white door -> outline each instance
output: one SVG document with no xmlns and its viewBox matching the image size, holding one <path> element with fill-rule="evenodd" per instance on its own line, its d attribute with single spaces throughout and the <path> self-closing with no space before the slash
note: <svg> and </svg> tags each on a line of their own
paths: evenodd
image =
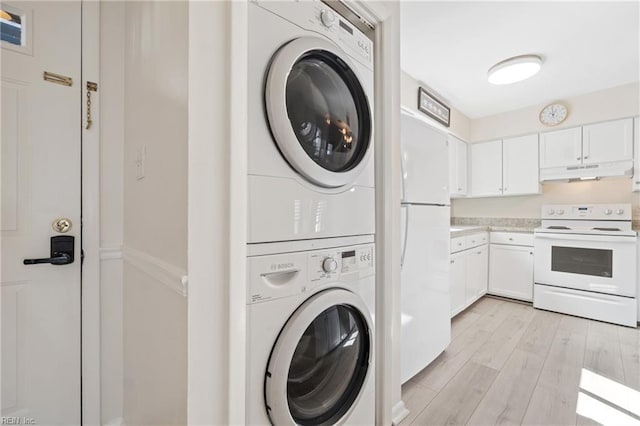
<svg viewBox="0 0 640 426">
<path fill-rule="evenodd" d="M 540 168 L 563 167 L 577 165 L 581 164 L 582 156 L 582 127 L 571 128 L 549 132 L 540 133 Z"/>
<path fill-rule="evenodd" d="M 632 118 L 625 119 L 583 126 L 583 164 L 597 164 L 615 161 L 633 160 L 633 122 Z"/>
<path fill-rule="evenodd" d="M 538 134 L 532 134 L 503 140 L 503 195 L 510 195 L 532 194 L 540 192 L 539 173 L 539 164 L 538 159 L 539 155 L 538 140 Z"/>
<path fill-rule="evenodd" d="M 467 143 L 451 135 L 449 136 L 450 170 L 450 191 L 451 195 L 462 196 L 467 194 Z"/>
<path fill-rule="evenodd" d="M 450 295 L 451 317 L 455 316 L 465 308 L 466 299 L 467 271 L 468 251 L 462 251 L 457 253 L 451 254 L 450 267 Z"/>
<path fill-rule="evenodd" d="M 407 237 L 401 272 L 401 381 L 405 382 L 425 367 L 443 351 L 450 341 L 449 251 L 450 237 L 450 208 L 438 206 L 405 205 Z"/>
<path fill-rule="evenodd" d="M 469 180 L 471 185 L 471 193 L 474 197 L 479 196 L 493 196 L 502 194 L 502 140 L 470 144 L 471 175 Z"/>
<path fill-rule="evenodd" d="M 490 244 L 489 293 L 521 300 L 532 301 L 533 295 L 533 274 L 534 270 L 533 257 L 533 247 Z"/>
<path fill-rule="evenodd" d="M 81 2 L 2 2 L 2 35 L 2 222 L 1 316 L 2 326 L 2 386 L 1 413 L 3 420 L 14 417 L 37 424 L 81 424 L 81 323 L 80 189 L 81 185 Z M 25 259 L 50 258 L 50 238 L 56 236 L 74 236 L 75 260 L 70 264 L 23 264 Z M 54 231 L 51 223 L 57 218 L 68 218 L 72 227 L 64 234 Z M 71 77 L 71 86 L 44 80 L 45 72 Z"/>
<path fill-rule="evenodd" d="M 403 182 L 403 190 L 402 199 L 403 203 L 434 204 L 448 205 L 450 201 L 449 188 L 449 170 L 447 136 L 422 121 L 403 112 L 401 116 L 401 147 Z"/>
</svg>

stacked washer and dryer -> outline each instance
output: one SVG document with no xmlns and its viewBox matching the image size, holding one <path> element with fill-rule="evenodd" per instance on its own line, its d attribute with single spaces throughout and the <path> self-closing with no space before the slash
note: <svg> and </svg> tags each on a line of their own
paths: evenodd
<svg viewBox="0 0 640 426">
<path fill-rule="evenodd" d="M 374 333 L 375 287 L 373 121 L 373 42 L 353 25 L 320 1 L 298 2 L 249 2 L 249 53 L 248 194 L 247 371 L 246 424 L 375 424 L 375 394 Z"/>
</svg>

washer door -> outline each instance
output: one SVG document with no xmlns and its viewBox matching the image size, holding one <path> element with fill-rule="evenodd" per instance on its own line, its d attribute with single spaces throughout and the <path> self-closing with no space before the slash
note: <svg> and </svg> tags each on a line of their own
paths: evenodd
<svg viewBox="0 0 640 426">
<path fill-rule="evenodd" d="M 271 131 L 281 152 L 294 169 L 314 184 L 326 187 L 339 187 L 353 182 L 365 166 L 372 132 L 371 112 L 366 94 L 345 53 L 332 43 L 321 38 L 303 37 L 292 41 L 281 48 L 275 56 L 268 73 L 265 94 L 265 102 Z"/>
<path fill-rule="evenodd" d="M 278 337 L 269 360 L 265 381 L 265 396 L 268 414 L 272 423 L 276 425 L 310 425 L 335 424 L 347 414 L 357 401 L 367 380 L 373 348 L 370 316 L 364 302 L 353 293 L 340 289 L 331 289 L 316 294 L 302 304 L 290 318 Z"/>
</svg>

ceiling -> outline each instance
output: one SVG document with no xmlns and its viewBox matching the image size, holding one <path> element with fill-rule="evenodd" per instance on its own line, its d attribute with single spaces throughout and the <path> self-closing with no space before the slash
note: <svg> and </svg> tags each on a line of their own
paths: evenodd
<svg viewBox="0 0 640 426">
<path fill-rule="evenodd" d="M 639 2 L 528 2 L 514 1 L 510 2 L 402 1 L 401 6 L 401 64 L 404 71 L 433 89 L 455 108 L 470 118 L 482 117 L 638 81 L 639 70 Z M 490 67 L 507 58 L 525 54 L 537 54 L 543 58 L 542 70 L 530 79 L 509 85 L 495 86 L 487 82 L 487 72 Z"/>
</svg>

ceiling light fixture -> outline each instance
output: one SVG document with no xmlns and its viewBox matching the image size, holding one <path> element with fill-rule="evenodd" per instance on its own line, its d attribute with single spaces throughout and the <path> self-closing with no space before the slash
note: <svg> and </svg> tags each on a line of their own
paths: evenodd
<svg viewBox="0 0 640 426">
<path fill-rule="evenodd" d="M 488 82 L 495 85 L 502 85 L 509 84 L 524 80 L 533 76 L 540 70 L 542 63 L 541 57 L 536 55 L 523 55 L 507 59 L 498 63 L 489 69 L 488 74 Z"/>
</svg>

